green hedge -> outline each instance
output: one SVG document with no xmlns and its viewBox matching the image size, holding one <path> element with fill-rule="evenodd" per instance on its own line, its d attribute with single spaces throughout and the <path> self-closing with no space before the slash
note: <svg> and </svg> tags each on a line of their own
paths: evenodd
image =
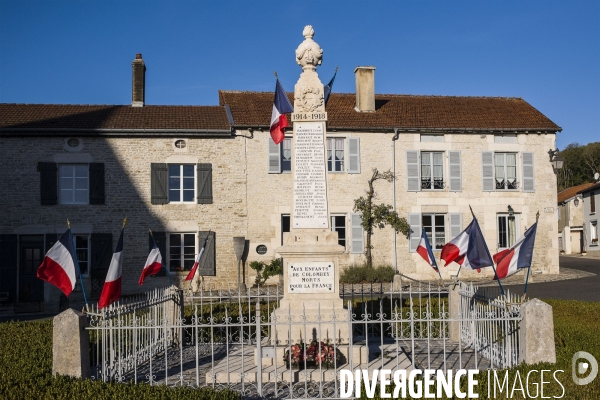
<svg viewBox="0 0 600 400">
<path fill-rule="evenodd" d="M 341 272 L 340 277 L 340 283 L 351 284 L 378 282 L 392 282 L 395 272 L 392 266 L 380 266 L 376 268 L 366 264 L 364 265 L 348 267 Z"/>
</svg>

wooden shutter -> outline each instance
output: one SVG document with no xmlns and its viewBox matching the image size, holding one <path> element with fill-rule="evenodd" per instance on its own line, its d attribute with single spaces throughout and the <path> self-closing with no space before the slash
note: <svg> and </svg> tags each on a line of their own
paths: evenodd
<svg viewBox="0 0 600 400">
<path fill-rule="evenodd" d="M 407 150 L 406 153 L 407 175 L 407 191 L 420 191 L 421 186 L 419 176 L 419 151 Z"/>
<path fill-rule="evenodd" d="M 532 152 L 522 152 L 522 178 L 523 182 L 522 187 L 523 192 L 535 192 L 534 177 L 534 156 Z"/>
<path fill-rule="evenodd" d="M 356 254 L 361 254 L 365 252 L 364 245 L 364 229 L 362 226 L 362 218 L 361 214 L 357 213 L 352 213 L 350 217 L 351 219 L 351 253 Z"/>
<path fill-rule="evenodd" d="M 212 164 L 208 163 L 198 163 L 197 166 L 197 204 L 213 204 L 212 176 Z"/>
<path fill-rule="evenodd" d="M 91 256 L 90 273 L 92 292 L 101 292 L 112 258 L 112 233 L 92 233 L 90 236 Z"/>
<path fill-rule="evenodd" d="M 347 172 L 350 174 L 360 174 L 361 170 L 360 165 L 360 138 L 350 137 L 352 138 L 348 138 L 348 167 Z"/>
<path fill-rule="evenodd" d="M 422 233 L 421 222 L 421 213 L 408 213 L 408 222 L 410 226 L 409 247 L 409 252 L 415 252 L 419 244 L 421 237 Z"/>
<path fill-rule="evenodd" d="M 494 152 L 484 151 L 482 154 L 482 191 L 495 191 L 494 166 Z"/>
<path fill-rule="evenodd" d="M 215 232 L 211 231 L 207 242 L 206 247 L 199 264 L 198 269 L 198 273 L 202 276 L 216 276 L 216 239 Z M 210 233 L 207 231 L 201 231 L 197 234 L 199 235 L 199 242 L 200 246 L 202 246 L 206 237 Z"/>
<path fill-rule="evenodd" d="M 89 204 L 94 205 L 98 205 L 105 204 L 105 172 L 103 163 L 90 163 L 89 166 Z"/>
<path fill-rule="evenodd" d="M 58 201 L 58 190 L 57 163 L 38 162 L 38 170 L 40 173 L 40 185 L 41 205 L 56 205 Z"/>
<path fill-rule="evenodd" d="M 168 202 L 167 181 L 168 183 L 168 168 L 166 163 L 151 163 L 151 204 L 167 204 Z"/>
<path fill-rule="evenodd" d="M 461 159 L 461 155 L 460 151 L 449 151 L 449 190 L 455 192 L 460 192 L 462 189 L 462 182 Z"/>
<path fill-rule="evenodd" d="M 8 302 L 12 302 L 16 301 L 17 276 L 18 264 L 18 239 L 16 234 L 0 234 L 0 285 L 0 292 L 4 292 L 8 293 Z"/>
<path fill-rule="evenodd" d="M 595 192 L 593 191 L 591 191 L 590 196 L 590 211 L 591 213 L 595 213 L 596 209 L 595 202 Z"/>
<path fill-rule="evenodd" d="M 268 173 L 281 173 L 281 144 L 279 145 L 275 144 L 269 134 L 268 140 L 267 138 L 268 144 Z"/>
<path fill-rule="evenodd" d="M 166 276 L 166 270 L 165 266 L 167 265 L 167 250 L 166 252 L 167 244 L 167 236 L 166 232 L 155 232 L 153 231 L 151 236 L 149 233 L 149 246 L 148 251 L 150 252 L 152 249 L 155 241 L 159 249 L 161 255 L 163 268 L 156 274 L 150 276 Z M 154 241 L 152 240 L 154 236 Z"/>
<path fill-rule="evenodd" d="M 450 224 L 450 236 L 448 241 L 452 240 L 459 235 L 462 231 L 462 214 L 460 213 L 451 213 L 449 214 Z"/>
</svg>

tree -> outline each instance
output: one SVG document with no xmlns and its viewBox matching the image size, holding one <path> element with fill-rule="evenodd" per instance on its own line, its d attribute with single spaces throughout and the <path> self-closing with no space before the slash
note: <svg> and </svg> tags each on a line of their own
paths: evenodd
<svg viewBox="0 0 600 400">
<path fill-rule="evenodd" d="M 563 168 L 557 173 L 557 183 L 558 191 L 574 186 L 589 182 L 593 182 L 594 173 L 600 172 L 600 142 L 594 142 L 586 145 L 582 145 L 575 143 L 570 144 L 560 151 L 560 155 L 564 160 Z"/>
<path fill-rule="evenodd" d="M 395 233 L 402 232 L 407 238 L 410 231 L 410 227 L 405 218 L 399 217 L 396 211 L 394 211 L 392 206 L 388 204 L 374 204 L 373 200 L 377 198 L 374 188 L 374 183 L 379 180 L 384 180 L 391 183 L 395 180 L 394 174 L 389 170 L 382 173 L 375 167 L 372 175 L 368 182 L 368 189 L 366 192 L 366 198 L 362 196 L 354 200 L 354 211 L 360 213 L 362 218 L 362 227 L 367 233 L 365 252 L 368 265 L 372 266 L 372 250 L 371 239 L 375 226 L 381 229 L 388 225 L 394 229 Z"/>
</svg>

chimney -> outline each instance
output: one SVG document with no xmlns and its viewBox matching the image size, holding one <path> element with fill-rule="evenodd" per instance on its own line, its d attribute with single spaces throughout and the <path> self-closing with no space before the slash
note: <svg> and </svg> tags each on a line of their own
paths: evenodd
<svg viewBox="0 0 600 400">
<path fill-rule="evenodd" d="M 356 103 L 355 110 L 358 112 L 375 112 L 375 102 L 374 79 L 374 74 L 375 66 L 360 66 L 355 68 L 356 88 Z"/>
<path fill-rule="evenodd" d="M 132 107 L 143 107 L 145 103 L 145 64 L 142 58 L 142 54 L 138 53 L 135 59 L 132 63 Z"/>
</svg>

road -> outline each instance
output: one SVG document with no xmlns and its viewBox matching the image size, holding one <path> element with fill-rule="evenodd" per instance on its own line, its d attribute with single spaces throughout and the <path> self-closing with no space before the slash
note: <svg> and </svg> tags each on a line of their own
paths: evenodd
<svg viewBox="0 0 600 400">
<path fill-rule="evenodd" d="M 561 256 L 559 262 L 560 267 L 563 267 L 580 270 L 596 274 L 595 276 L 577 279 L 560 281 L 529 284 L 527 291 L 528 298 L 540 298 L 565 299 L 589 301 L 600 301 L 600 258 L 585 258 L 578 256 Z M 523 289 L 523 285 L 512 285 L 506 287 L 515 293 L 522 293 Z"/>
</svg>

